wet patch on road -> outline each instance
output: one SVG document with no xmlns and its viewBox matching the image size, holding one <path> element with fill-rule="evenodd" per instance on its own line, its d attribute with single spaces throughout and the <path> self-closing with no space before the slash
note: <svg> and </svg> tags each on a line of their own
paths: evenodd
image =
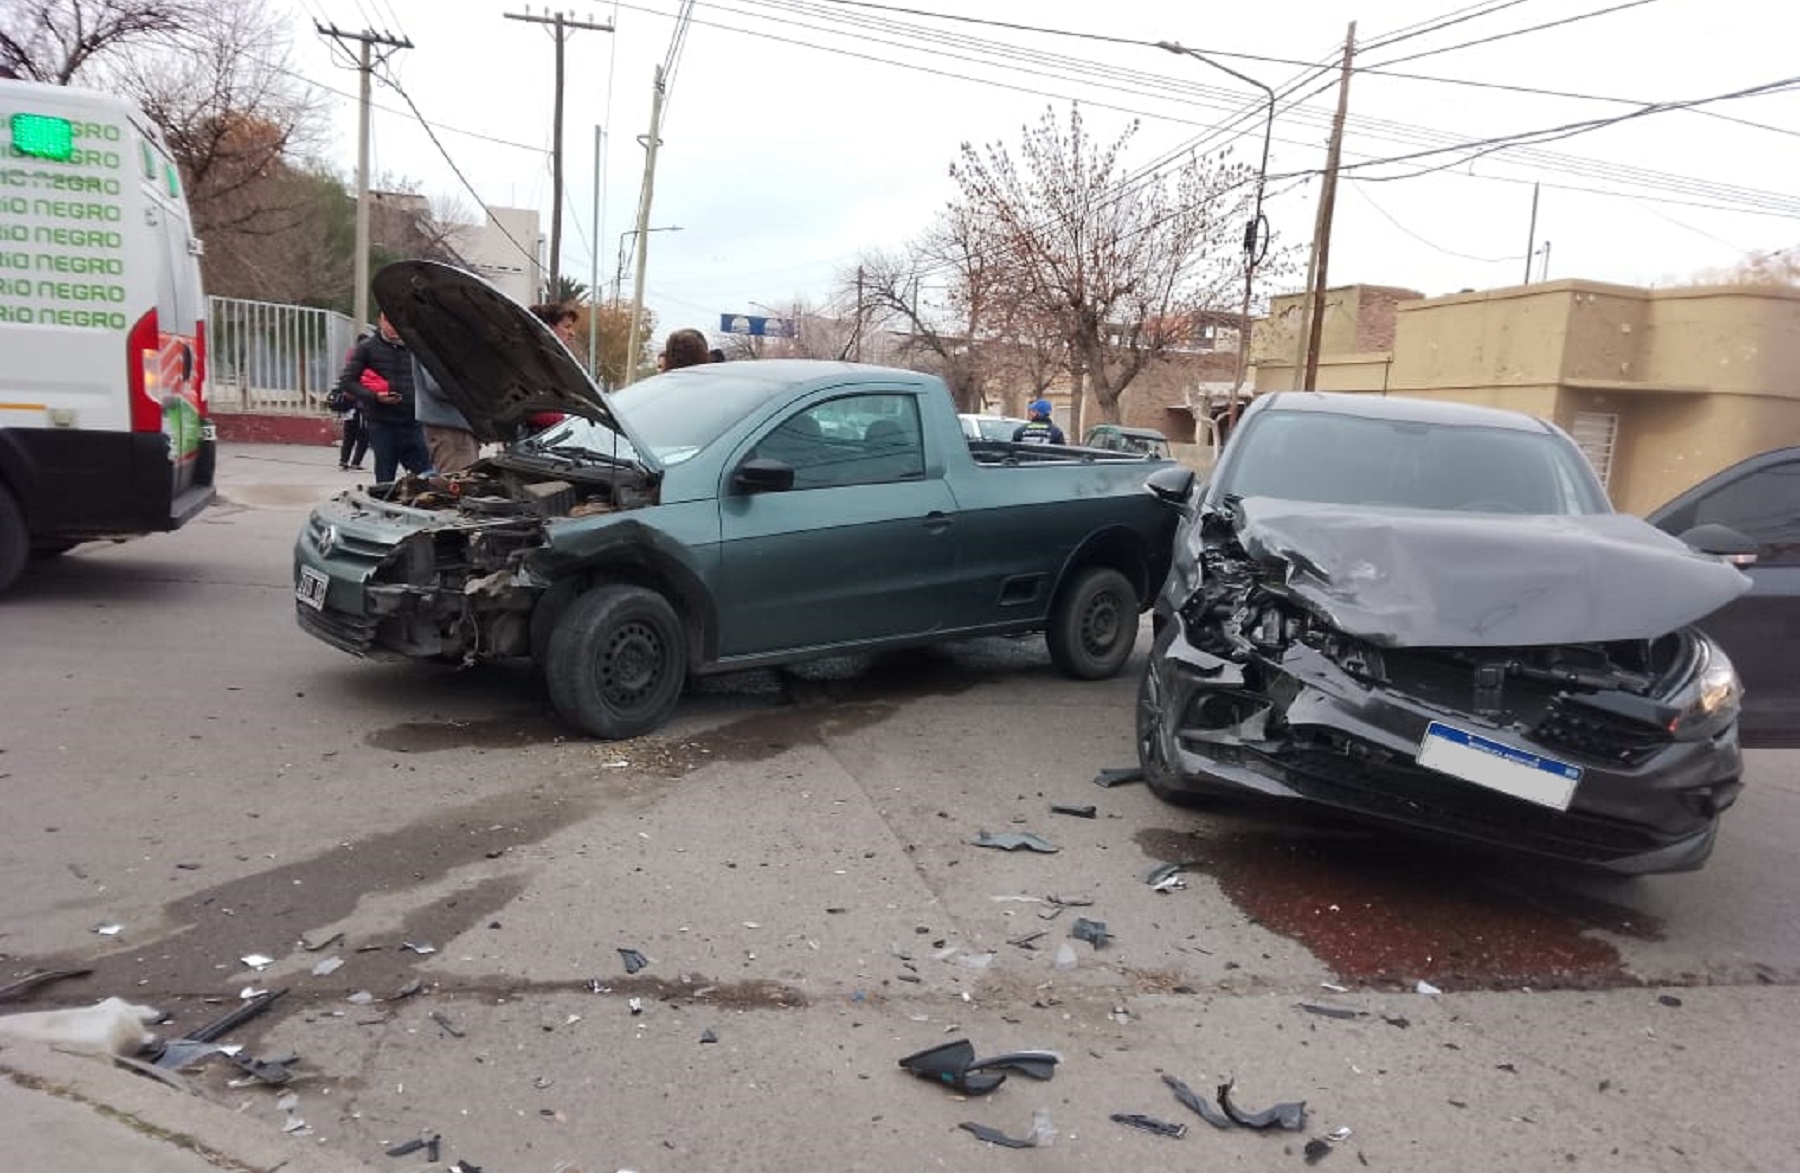
<svg viewBox="0 0 1800 1173">
<path fill-rule="evenodd" d="M 1409 988 L 1422 979 L 1444 990 L 1608 988 L 1638 984 L 1611 943 L 1594 935 L 1597 930 L 1645 940 L 1661 938 L 1662 925 L 1637 911 L 1567 887 L 1541 865 L 1530 874 L 1508 863 L 1383 834 L 1251 824 L 1205 834 L 1150 829 L 1137 837 L 1147 855 L 1166 862 L 1199 861 L 1196 869 L 1215 876 L 1224 894 L 1250 919 L 1301 944 L 1348 983 Z"/>
<path fill-rule="evenodd" d="M 441 722 L 407 722 L 371 732 L 363 739 L 368 746 L 398 753 L 427 753 L 458 749 L 512 749 L 576 739 L 569 727 L 558 722 L 552 715 L 539 711 L 526 711 L 480 720 L 453 720 Z"/>
</svg>

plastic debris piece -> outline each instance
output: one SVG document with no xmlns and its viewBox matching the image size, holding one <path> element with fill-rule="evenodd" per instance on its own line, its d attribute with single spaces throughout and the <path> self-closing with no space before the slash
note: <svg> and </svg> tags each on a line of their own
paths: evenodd
<svg viewBox="0 0 1800 1173">
<path fill-rule="evenodd" d="M 305 950 L 311 952 L 318 952 L 343 941 L 345 934 L 341 931 L 332 935 L 323 941 L 316 944 L 309 943 L 303 936 L 299 942 Z"/>
<path fill-rule="evenodd" d="M 484 1173 L 482 1167 L 470 1163 L 465 1160 L 460 1159 L 448 1167 L 449 1173 Z"/>
<path fill-rule="evenodd" d="M 1143 781 L 1144 775 L 1141 767 L 1135 767 L 1101 769 L 1094 779 L 1095 784 L 1104 788 L 1110 788 L 1120 785 Z"/>
<path fill-rule="evenodd" d="M 1321 988 L 1334 993 L 1348 993 L 1348 988 L 1339 984 L 1330 982 L 1320 982 Z"/>
<path fill-rule="evenodd" d="M 989 1093 L 1005 1082 L 1006 1075 L 1002 1073 L 970 1071 L 975 1059 L 974 1046 L 965 1038 L 938 1045 L 899 1059 L 897 1064 L 920 1078 L 946 1086 L 964 1094 L 979 1095 Z"/>
<path fill-rule="evenodd" d="M 1352 1129 L 1347 1126 L 1342 1126 L 1327 1134 L 1327 1139 L 1335 1143 L 1339 1143 L 1350 1138 L 1353 1134 Z"/>
<path fill-rule="evenodd" d="M 1075 968 L 1077 964 L 1077 955 L 1073 946 L 1067 939 L 1060 943 L 1054 962 L 1056 968 L 1066 970 Z"/>
<path fill-rule="evenodd" d="M 1668 994 L 1659 995 L 1658 1001 L 1661 1005 L 1669 1007 L 1679 1007 L 1683 1005 L 1682 999 L 1677 996 Z"/>
<path fill-rule="evenodd" d="M 113 923 L 100 926 L 94 930 L 98 935 L 107 936 L 116 936 L 120 934 L 123 928 L 122 924 Z"/>
<path fill-rule="evenodd" d="M 1217 1129 L 1230 1129 L 1234 1126 L 1232 1120 L 1221 1111 L 1215 1104 L 1200 1097 L 1184 1082 L 1172 1075 L 1164 1073 L 1161 1078 L 1171 1089 L 1178 1101 L 1201 1117 L 1205 1122 Z"/>
<path fill-rule="evenodd" d="M 436 947 L 427 943 L 417 943 L 409 941 L 403 941 L 401 947 L 418 955 L 430 955 L 437 951 Z"/>
<path fill-rule="evenodd" d="M 1042 1081 L 1053 1078 L 1057 1065 L 1062 1061 L 1059 1053 L 1047 1050 L 1011 1052 L 985 1058 L 979 1058 L 969 1064 L 967 1070 L 972 1071 L 999 1069 L 1016 1072 L 1030 1078 Z"/>
<path fill-rule="evenodd" d="M 630 1012 L 633 1016 L 640 1015 L 643 1010 L 643 1003 L 641 998 L 637 997 L 628 998 L 628 1007 Z"/>
<path fill-rule="evenodd" d="M 1097 819 L 1097 807 L 1092 804 L 1079 805 L 1073 804 L 1052 804 L 1050 808 L 1051 812 L 1064 815 L 1088 819 Z"/>
<path fill-rule="evenodd" d="M 1303 1131 L 1305 1126 L 1305 1101 L 1276 1103 L 1260 1111 L 1245 1111 L 1232 1104 L 1230 1096 L 1235 1082 L 1229 1081 L 1218 1086 L 1217 1098 L 1219 1105 L 1233 1122 L 1242 1126 L 1260 1130 L 1272 1128 L 1279 1128 L 1291 1131 Z"/>
<path fill-rule="evenodd" d="M 299 1107 L 299 1097 L 294 1092 L 287 1092 L 276 1101 L 276 1109 L 285 1112 L 291 1112 Z"/>
<path fill-rule="evenodd" d="M 241 964 L 258 971 L 272 964 L 275 959 L 259 953 L 253 953 L 240 958 Z"/>
<path fill-rule="evenodd" d="M 440 1158 L 440 1143 L 441 1139 L 438 1134 L 434 1134 L 426 1143 L 426 1158 L 429 1163 L 437 1163 Z"/>
<path fill-rule="evenodd" d="M 1039 853 L 1056 853 L 1061 849 L 1030 832 L 1006 832 L 994 833 L 982 830 L 972 843 L 977 846 L 997 848 L 1010 851 L 1022 848 Z"/>
<path fill-rule="evenodd" d="M 1084 918 L 1077 918 L 1070 931 L 1071 938 L 1090 942 L 1096 950 L 1106 948 L 1112 938 L 1105 923 Z"/>
<path fill-rule="evenodd" d="M 207 1042 L 214 1041 L 264 1012 L 270 1006 L 287 992 L 285 988 L 270 991 L 182 1036 L 185 1040 Z"/>
<path fill-rule="evenodd" d="M 1410 1020 L 1402 1016 L 1387 1016 L 1383 1015 L 1382 1020 L 1388 1025 L 1393 1026 L 1399 1029 L 1406 1029 L 1410 1027 Z"/>
<path fill-rule="evenodd" d="M 719 1040 L 718 1036 L 714 1030 L 710 1029 L 704 1029 L 699 1039 L 700 1044 L 716 1044 Z"/>
<path fill-rule="evenodd" d="M 1201 867 L 1201 860 L 1184 860 L 1160 865 L 1144 875 L 1144 882 L 1154 889 L 1165 891 L 1172 887 L 1185 887 L 1185 881 L 1180 879 L 1181 873 Z"/>
<path fill-rule="evenodd" d="M 423 980 L 415 977 L 398 989 L 387 1000 L 392 1001 L 399 1001 L 416 995 L 423 991 L 424 985 Z"/>
<path fill-rule="evenodd" d="M 91 968 L 34 971 L 0 987 L 0 1003 L 16 1000 L 44 985 L 61 980 L 89 975 L 93 972 Z"/>
<path fill-rule="evenodd" d="M 973 1122 L 962 1122 L 959 1127 L 970 1132 L 979 1140 L 1006 1148 L 1021 1149 L 1037 1147 L 1035 1137 L 1030 1135 L 1024 1138 L 1013 1138 L 998 1130 Z"/>
<path fill-rule="evenodd" d="M 372 1004 L 375 1000 L 374 995 L 368 991 L 364 990 L 359 990 L 349 995 L 347 1000 L 356 1005 L 365 1005 Z"/>
<path fill-rule="evenodd" d="M 618 948 L 617 950 L 624 964 L 627 974 L 634 974 L 646 967 L 649 963 L 647 958 L 636 949 L 624 948 Z"/>
<path fill-rule="evenodd" d="M 1422 979 L 1416 983 L 1415 990 L 1418 994 L 1425 995 L 1438 995 L 1442 993 L 1441 989 L 1430 983 Z"/>
<path fill-rule="evenodd" d="M 153 1062 L 155 1066 L 176 1071 L 222 1050 L 216 1043 L 184 1039 L 167 1040 Z"/>
<path fill-rule="evenodd" d="M 258 1082 L 272 1086 L 280 1086 L 289 1082 L 293 1076 L 284 1063 L 265 1061 L 241 1054 L 230 1056 L 230 1061 Z"/>
<path fill-rule="evenodd" d="M 1131 1114 L 1115 1113 L 1110 1116 L 1110 1120 L 1138 1129 L 1173 1139 L 1179 1139 L 1186 1135 L 1187 1125 L 1183 1123 L 1165 1121 L 1142 1114 Z"/>
<path fill-rule="evenodd" d="M 247 1001 L 260 997 L 268 991 L 258 989 L 253 986 L 245 986 L 239 993 L 239 999 Z"/>
<path fill-rule="evenodd" d="M 406 1156 L 426 1148 L 427 1143 L 424 1139 L 415 1138 L 410 1140 L 396 1144 L 385 1151 L 387 1156 L 394 1157 Z"/>
<path fill-rule="evenodd" d="M 441 1029 L 454 1038 L 465 1038 L 465 1033 L 455 1025 L 446 1013 L 440 1010 L 434 1009 L 429 1012 L 429 1016 Z"/>
<path fill-rule="evenodd" d="M 1351 1020 L 1366 1016 L 1367 1012 L 1352 1008 L 1304 1002 L 1297 1004 L 1298 1008 L 1310 1014 L 1341 1020 Z"/>
<path fill-rule="evenodd" d="M 311 973 L 316 976 L 327 976 L 334 972 L 345 963 L 341 957 L 334 956 L 321 960 L 312 967 Z"/>
<path fill-rule="evenodd" d="M 1304 1147 L 1304 1158 L 1307 1164 L 1315 1164 L 1331 1153 L 1332 1145 L 1324 1139 L 1312 1138 L 1307 1141 Z"/>
<path fill-rule="evenodd" d="M 1040 930 L 1007 940 L 1007 944 L 1024 949 L 1036 950 L 1035 942 L 1046 935 L 1044 930 Z"/>
</svg>

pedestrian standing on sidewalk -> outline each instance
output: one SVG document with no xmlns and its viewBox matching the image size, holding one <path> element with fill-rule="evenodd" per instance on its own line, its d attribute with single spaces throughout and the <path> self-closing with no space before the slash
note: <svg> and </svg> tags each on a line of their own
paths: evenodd
<svg viewBox="0 0 1800 1173">
<path fill-rule="evenodd" d="M 415 361 L 413 369 L 415 384 L 415 413 L 423 432 L 431 464 L 439 474 L 446 474 L 467 469 L 479 456 L 479 445 L 467 420 L 444 393 L 437 381 L 423 366 Z"/>
<path fill-rule="evenodd" d="M 375 461 L 374 472 L 376 483 L 392 482 L 400 466 L 423 476 L 433 471 L 424 436 L 415 413 L 414 361 L 411 354 L 383 312 L 379 318 L 377 331 L 355 344 L 337 383 L 338 390 L 353 397 L 359 406 Z"/>
<path fill-rule="evenodd" d="M 368 448 L 368 437 L 356 400 L 352 397 L 340 396 L 334 391 L 333 400 L 344 405 L 340 408 L 333 408 L 340 422 L 341 437 L 340 446 L 340 471 L 361 470 Z"/>
</svg>

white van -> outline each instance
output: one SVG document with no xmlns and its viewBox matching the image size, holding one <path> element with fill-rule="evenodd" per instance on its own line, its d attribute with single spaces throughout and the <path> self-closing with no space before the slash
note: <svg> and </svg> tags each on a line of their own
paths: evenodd
<svg viewBox="0 0 1800 1173">
<path fill-rule="evenodd" d="M 0 79 L 0 592 L 12 584 L 29 558 L 57 554 L 80 542 L 177 529 L 213 500 L 214 438 L 204 394 L 206 310 L 199 269 L 200 242 L 193 235 L 178 169 L 159 131 L 132 103 L 102 92 Z"/>
</svg>

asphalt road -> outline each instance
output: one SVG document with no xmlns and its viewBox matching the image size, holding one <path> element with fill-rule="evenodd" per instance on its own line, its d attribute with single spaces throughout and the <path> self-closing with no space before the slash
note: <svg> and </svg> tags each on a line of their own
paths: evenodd
<svg viewBox="0 0 1800 1173">
<path fill-rule="evenodd" d="M 1100 769 L 1130 764 L 1134 676 L 1094 685 L 1060 679 L 1037 640 L 980 642 L 942 651 L 724 678 L 694 690 L 663 735 L 610 745 L 569 736 L 528 672 L 359 662 L 308 638 L 293 623 L 288 550 L 307 503 L 341 477 L 326 449 L 232 446 L 221 461 L 225 501 L 180 533 L 76 552 L 35 568 L 0 608 L 0 764 L 10 841 L 0 856 L 0 983 L 41 966 L 92 966 L 8 1010 L 84 1004 L 113 993 L 169 1011 L 177 1034 L 231 1010 L 246 989 L 287 989 L 272 1010 L 232 1036 L 264 1058 L 295 1054 L 292 1112 L 217 1059 L 194 1078 L 241 1112 L 386 1170 L 423 1166 L 427 1154 L 383 1155 L 408 1138 L 440 1136 L 441 1167 L 461 1159 L 486 1170 L 913 1170 L 925 1168 L 1299 1167 L 1306 1141 L 1348 1127 L 1322 1163 L 1348 1169 L 1789 1170 L 1800 1164 L 1800 1123 L 1792 1113 L 1800 926 L 1789 847 L 1800 827 L 1800 752 L 1758 751 L 1711 866 L 1699 874 L 1608 882 L 1235 807 L 1201 813 L 1163 806 L 1140 785 L 1095 786 Z M 961 1036 L 983 1054 L 1047 1047 L 1063 1057 L 1049 1083 L 1014 1074 L 992 1095 L 969 1099 L 906 1075 L 896 1059 Z M 1304 1132 L 1216 1131 L 1174 1099 L 1164 1072 L 1206 1095 L 1231 1078 L 1240 1107 L 1306 1100 Z M 956 1126 L 968 1120 L 1024 1137 L 1041 1111 L 1055 1144 L 1025 1155 L 990 1147 Z M 1052 855 L 973 846 L 979 832 L 1031 831 L 1060 849 Z M 1134 1112 L 1189 1127 L 1175 1140 L 1110 1120 Z M 1144 877 L 1162 863 L 1185 863 L 1185 887 L 1159 894 Z M 1069 936 L 1078 917 L 1106 924 L 1105 948 Z M 1050 804 L 1094 805 L 1093 820 L 1050 812 Z"/>
</svg>

